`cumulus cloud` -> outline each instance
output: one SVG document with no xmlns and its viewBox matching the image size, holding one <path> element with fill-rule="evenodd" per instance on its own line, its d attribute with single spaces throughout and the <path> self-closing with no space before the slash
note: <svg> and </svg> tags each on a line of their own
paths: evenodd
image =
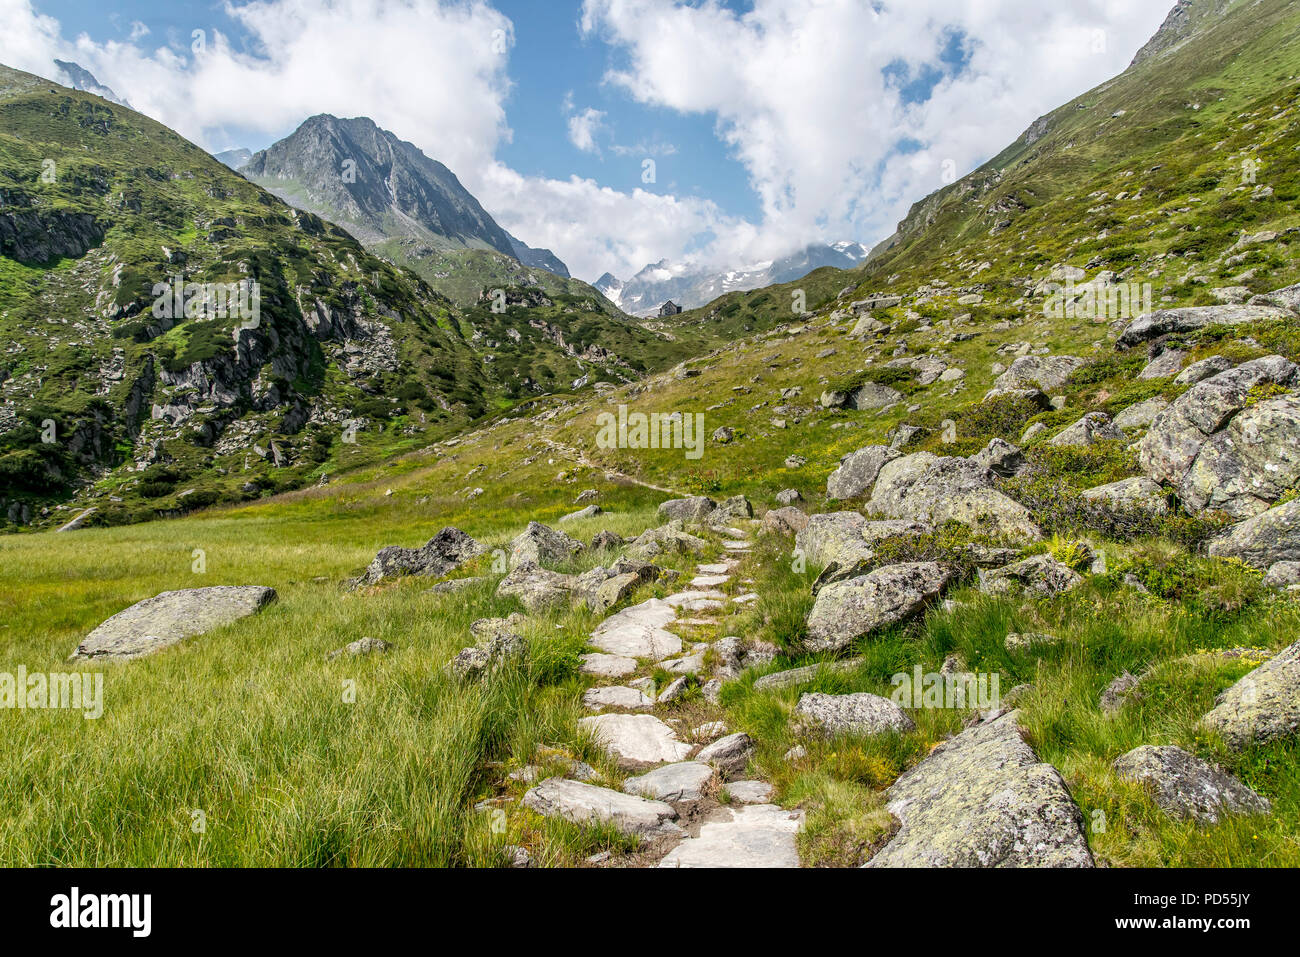
<svg viewBox="0 0 1300 957">
<path fill-rule="evenodd" d="M 514 25 L 487 0 L 226 0 L 223 12 L 247 34 L 239 44 L 201 21 L 181 43 L 162 44 L 134 25 L 127 40 L 66 39 L 56 19 L 36 13 L 31 0 L 0 0 L 0 62 L 54 79 L 53 58 L 76 60 L 139 109 L 209 149 L 226 148 L 238 135 L 279 137 L 316 112 L 369 117 L 448 165 L 505 227 L 531 244 L 555 249 L 576 274 L 591 279 L 608 269 L 624 276 L 664 257 L 731 265 L 771 257 L 817 239 L 881 239 L 912 202 L 940 186 L 945 161 L 962 174 L 1012 140 L 1037 116 L 1118 72 L 1161 21 L 1171 0 L 888 0 L 757 0 L 743 13 L 711 0 L 584 0 L 580 30 L 611 45 L 617 60 L 605 83 L 632 102 L 713 118 L 718 136 L 745 169 L 761 207 L 757 223 L 728 215 L 708 199 L 641 189 L 618 191 L 586 178 L 524 177 L 496 159 L 511 134 L 506 115 Z M 603 137 L 611 151 L 666 155 L 672 146 L 619 147 L 601 110 L 566 110 L 567 133 L 577 149 L 596 152 Z"/>
<path fill-rule="evenodd" d="M 790 248 L 792 240 L 877 239 L 887 235 L 912 202 L 940 187 L 946 162 L 963 174 L 1018 136 L 1034 118 L 1118 72 L 1166 15 L 1170 0 L 1059 0 L 910 0 L 878 4 L 859 0 L 758 0 L 744 13 L 712 0 L 689 4 L 668 0 L 585 0 L 581 28 L 620 49 L 623 58 L 605 80 L 639 103 L 716 117 L 719 134 L 745 169 L 761 203 L 762 220 L 749 249 L 732 248 L 731 255 L 774 255 Z"/>
</svg>

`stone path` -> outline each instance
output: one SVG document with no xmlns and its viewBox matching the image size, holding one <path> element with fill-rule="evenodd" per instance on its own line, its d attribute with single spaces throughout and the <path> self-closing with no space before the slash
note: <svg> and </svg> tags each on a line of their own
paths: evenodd
<svg viewBox="0 0 1300 957">
<path fill-rule="evenodd" d="M 772 788 L 767 782 L 744 779 L 754 747 L 746 734 L 730 734 L 721 722 L 709 722 L 683 737 L 679 732 L 682 722 L 667 711 L 686 686 L 684 677 L 693 673 L 705 680 L 705 655 L 712 643 L 698 639 L 719 628 L 723 616 L 759 596 L 742 588 L 736 592 L 732 575 L 752 546 L 747 530 L 737 528 L 714 529 L 725 537 L 718 558 L 697 564 L 697 574 L 680 593 L 634 605 L 606 618 L 591 634 L 592 652 L 583 656 L 582 672 L 591 682 L 582 703 L 595 714 L 580 721 L 629 776 L 622 792 L 560 778 L 549 779 L 529 791 L 523 803 L 539 813 L 575 822 L 600 822 L 651 841 L 650 857 L 661 856 L 660 867 L 799 867 L 796 837 L 803 823 L 802 812 L 786 810 L 770 803 Z M 682 676 L 657 690 L 652 675 L 659 671 Z M 718 801 L 725 787 L 730 804 Z"/>
</svg>

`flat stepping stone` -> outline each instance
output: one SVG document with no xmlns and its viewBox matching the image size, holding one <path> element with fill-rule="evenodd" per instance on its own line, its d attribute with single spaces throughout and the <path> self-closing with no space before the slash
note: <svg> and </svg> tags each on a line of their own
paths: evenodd
<svg viewBox="0 0 1300 957">
<path fill-rule="evenodd" d="M 606 686 L 588 689 L 583 695 L 582 704 L 590 710 L 603 710 L 609 708 L 631 710 L 647 710 L 653 707 L 655 701 L 639 690 L 633 688 L 617 686 Z"/>
<path fill-rule="evenodd" d="M 711 590 L 691 590 L 674 594 L 662 600 L 667 604 L 675 608 L 681 607 L 700 600 L 707 600 L 724 601 L 727 596 L 722 591 Z"/>
<path fill-rule="evenodd" d="M 688 656 L 663 662 L 659 666 L 669 673 L 682 675 L 702 672 L 704 668 L 704 656 L 702 652 Z"/>
<path fill-rule="evenodd" d="M 766 782 L 754 780 L 732 782 L 726 786 L 726 791 L 731 803 L 737 805 L 749 805 L 768 804 L 771 800 L 774 789 L 772 785 Z"/>
<path fill-rule="evenodd" d="M 72 655 L 72 659 L 101 659 L 125 661 L 147 656 L 194 636 L 205 633 L 255 614 L 277 597 L 274 589 L 260 586 L 217 586 L 166 592 L 137 603 L 109 618 L 89 633 Z"/>
<path fill-rule="evenodd" d="M 592 645 L 601 651 L 618 657 L 658 660 L 680 654 L 683 646 L 679 637 L 665 630 L 663 626 L 674 621 L 677 616 L 676 610 L 665 602 L 657 599 L 652 599 L 642 604 L 625 609 L 605 620 L 592 634 Z"/>
<path fill-rule="evenodd" d="M 701 627 L 708 627 L 718 625 L 717 619 L 711 618 L 694 617 L 692 618 L 681 619 L 674 623 L 674 626 Z"/>
<path fill-rule="evenodd" d="M 692 588 L 701 589 L 710 589 L 717 588 L 728 583 L 731 579 L 731 576 L 726 574 L 716 574 L 712 575 L 700 575 L 696 577 L 689 583 Z"/>
<path fill-rule="evenodd" d="M 699 802 L 704 799 L 708 786 L 717 774 L 709 765 L 697 762 L 682 762 L 663 766 L 640 776 L 627 779 L 624 784 L 624 791 L 645 798 L 674 804 Z"/>
<path fill-rule="evenodd" d="M 760 596 L 755 593 L 742 594 L 744 595 L 737 596 L 732 599 L 733 603 L 745 605 L 758 600 Z"/>
<path fill-rule="evenodd" d="M 735 562 L 728 561 L 719 563 L 705 564 L 700 564 L 696 566 L 699 573 L 709 575 L 725 575 L 732 571 L 736 566 Z"/>
<path fill-rule="evenodd" d="M 636 769 L 685 760 L 692 749 L 690 745 L 679 740 L 671 727 L 652 715 L 608 714 L 579 719 L 578 725 L 591 731 L 597 743 L 623 767 Z"/>
<path fill-rule="evenodd" d="M 522 804 L 545 817 L 562 819 L 577 824 L 607 824 L 630 836 L 650 838 L 679 834 L 681 830 L 674 822 L 678 814 L 670 805 L 575 781 L 552 777 L 526 793 Z"/>
<path fill-rule="evenodd" d="M 620 678 L 633 673 L 637 670 L 638 664 L 636 659 L 601 653 L 583 654 L 580 673 L 602 677 Z"/>
<path fill-rule="evenodd" d="M 849 673 L 861 665 L 861 659 L 852 659 L 843 661 L 825 662 L 769 674 L 754 681 L 754 690 L 770 690 L 794 686 L 812 681 L 823 670 L 829 674 L 838 674 Z"/>
<path fill-rule="evenodd" d="M 771 804 L 718 810 L 715 817 L 702 825 L 698 836 L 686 839 L 661 860 L 660 868 L 799 868 L 796 837 L 803 824 L 803 811 L 787 811 Z"/>
<path fill-rule="evenodd" d="M 742 529 L 734 527 L 719 527 L 714 530 L 733 539 L 745 539 L 749 533 Z"/>
<path fill-rule="evenodd" d="M 1055 767 L 1041 762 L 1022 736 L 1016 711 L 963 732 L 940 745 L 915 767 L 903 775 L 887 790 L 888 810 L 902 824 L 896 836 L 868 862 L 867 867 L 1095 867 L 1084 833 L 1084 819 Z"/>
<path fill-rule="evenodd" d="M 725 550 L 732 552 L 748 552 L 752 547 L 752 543 L 748 541 L 730 541 L 722 543 Z"/>
</svg>

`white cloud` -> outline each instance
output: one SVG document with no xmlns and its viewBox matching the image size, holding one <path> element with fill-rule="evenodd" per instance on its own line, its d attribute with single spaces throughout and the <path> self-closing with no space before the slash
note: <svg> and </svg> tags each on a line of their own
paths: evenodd
<svg viewBox="0 0 1300 957">
<path fill-rule="evenodd" d="M 585 0 L 581 27 L 624 51 L 625 64 L 608 72 L 606 81 L 645 105 L 716 116 L 720 136 L 743 165 L 761 202 L 762 222 L 747 249 L 732 236 L 727 253 L 733 261 L 783 252 L 797 242 L 851 237 L 870 241 L 887 235 L 911 203 L 942 185 L 941 170 L 947 159 L 963 174 L 1018 136 L 1033 119 L 1120 71 L 1166 15 L 1171 0 L 1068 0 L 1046 5 L 1037 0 L 916 0 L 878 5 L 858 0 L 755 0 L 751 11 L 739 13 L 713 0 L 688 5 L 672 0 Z M 905 104 L 882 70 L 896 59 L 937 66 L 951 29 L 965 33 L 972 58 L 960 77 L 940 81 L 927 102 Z M 1105 29 L 1105 49 L 1095 53 L 1094 33 Z M 911 153 L 896 149 L 904 138 L 914 146 Z"/>
<path fill-rule="evenodd" d="M 859 0 L 754 0 L 752 10 L 740 14 L 713 0 L 584 0 L 582 29 L 613 44 L 623 61 L 606 80 L 637 103 L 715 118 L 718 134 L 746 170 L 762 208 L 757 224 L 729 216 L 707 199 L 611 189 L 588 179 L 525 177 L 499 162 L 497 151 L 511 136 L 506 114 L 513 24 L 486 0 L 226 0 L 225 13 L 248 33 L 240 47 L 206 26 L 204 51 L 150 44 L 147 33 L 133 27 L 128 42 L 64 38 L 57 20 L 35 13 L 31 0 L 0 0 L 0 62 L 49 77 L 54 56 L 77 61 L 138 108 L 207 148 L 226 148 L 235 134 L 281 136 L 314 112 L 369 117 L 448 165 L 503 225 L 532 245 L 551 247 L 584 279 L 609 270 L 626 277 L 649 261 L 687 257 L 726 265 L 768 258 L 815 239 L 876 239 L 888 233 L 909 204 L 938 187 L 945 159 L 962 174 L 1015 138 L 1034 118 L 1118 72 L 1164 17 L 1171 0 L 898 0 L 887 5 Z M 961 78 L 941 81 L 927 103 L 907 105 L 886 81 L 881 69 L 900 56 L 913 64 L 936 63 L 949 27 L 970 37 L 971 63 Z M 589 108 L 566 110 L 567 131 L 576 148 L 596 152 L 609 117 Z M 673 147 L 652 142 L 649 148 L 609 145 L 611 151 L 667 156 Z M 1107 29 L 1106 51 L 1093 53 L 1093 29 Z M 901 137 L 917 144 L 909 154 L 896 151 Z"/>
<path fill-rule="evenodd" d="M 570 142 L 581 151 L 590 153 L 599 154 L 600 150 L 596 140 L 596 135 L 603 124 L 606 114 L 593 108 L 588 108 L 572 113 L 568 118 L 567 124 Z"/>
</svg>

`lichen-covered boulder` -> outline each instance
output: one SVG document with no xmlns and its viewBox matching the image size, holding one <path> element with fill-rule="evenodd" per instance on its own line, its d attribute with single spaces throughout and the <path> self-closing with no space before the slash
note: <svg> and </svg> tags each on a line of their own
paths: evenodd
<svg viewBox="0 0 1300 957">
<path fill-rule="evenodd" d="M 526 530 L 510 542 L 509 559 L 509 568 L 515 568 L 526 563 L 541 565 L 556 564 L 569 560 L 584 550 L 585 546 L 580 542 L 564 533 L 534 521 L 529 523 Z"/>
<path fill-rule="evenodd" d="M 934 562 L 920 562 L 885 566 L 866 575 L 825 585 L 820 590 L 808 619 L 804 643 L 805 651 L 840 651 L 857 639 L 917 614 L 938 597 L 955 576 L 952 569 Z"/>
<path fill-rule="evenodd" d="M 1023 356 L 1014 360 L 1009 368 L 994 381 L 994 391 L 1006 392 L 1034 390 L 1049 392 L 1062 387 L 1074 372 L 1086 364 L 1086 360 L 1072 356 Z"/>
<path fill-rule="evenodd" d="M 1235 778 L 1178 747 L 1143 745 L 1128 752 L 1113 762 L 1117 775 L 1123 779 L 1141 783 L 1148 787 L 1156 804 L 1172 816 L 1215 825 L 1222 816 L 1233 814 L 1266 814 L 1271 810 L 1270 802 Z"/>
<path fill-rule="evenodd" d="M 907 732 L 915 729 L 915 723 L 896 703 L 887 698 L 868 693 L 837 695 L 807 693 L 801 695 L 795 710 L 796 717 L 803 726 L 826 735 L 845 734 L 872 735 L 893 732 Z"/>
<path fill-rule="evenodd" d="M 703 521 L 717 506 L 713 500 L 703 496 L 692 496 L 684 498 L 662 502 L 658 509 L 659 516 L 666 521 L 680 521 L 686 523 L 694 523 Z"/>
<path fill-rule="evenodd" d="M 1102 441 L 1120 440 L 1125 437 L 1123 433 L 1105 413 L 1093 412 L 1087 414 L 1047 441 L 1049 445 L 1062 446 L 1087 447 Z"/>
<path fill-rule="evenodd" d="M 955 520 L 981 533 L 1021 541 L 1041 540 L 1042 532 L 1026 509 L 994 487 L 996 479 L 992 471 L 979 461 L 956 457 L 939 457 L 927 452 L 919 452 L 890 461 L 881 468 L 873 493 L 863 510 L 895 519 L 903 519 L 936 525 Z"/>
<path fill-rule="evenodd" d="M 1294 735 L 1300 728 L 1300 642 L 1293 644 L 1247 675 L 1220 695 L 1214 708 L 1202 719 L 1205 726 L 1218 732 L 1231 747 L 1240 750 L 1254 744 L 1265 744 Z"/>
<path fill-rule="evenodd" d="M 1045 597 L 1052 597 L 1070 590 L 1082 583 L 1082 576 L 1066 565 L 1046 554 L 1034 556 L 1001 568 L 979 571 L 980 590 L 988 594 L 1004 594 L 1019 587 L 1029 592 Z"/>
<path fill-rule="evenodd" d="M 1128 347 L 1176 333 L 1190 332 L 1212 325 L 1235 325 L 1250 322 L 1294 318 L 1289 311 L 1269 306 L 1247 305 L 1217 305 L 1157 310 L 1144 314 L 1131 322 L 1118 339 L 1119 347 Z"/>
<path fill-rule="evenodd" d="M 1210 542 L 1207 550 L 1211 556 L 1221 558 L 1236 558 L 1262 570 L 1267 569 L 1280 562 L 1300 561 L 1300 498 L 1266 511 L 1234 526 Z"/>
<path fill-rule="evenodd" d="M 1144 473 L 1154 481 L 1172 485 L 1189 508 L 1220 510 L 1242 519 L 1264 512 L 1288 490 L 1300 483 L 1300 394 L 1300 367 L 1278 355 L 1250 361 L 1196 384 L 1155 419 L 1140 446 L 1139 460 Z"/>
<path fill-rule="evenodd" d="M 575 576 L 556 573 L 542 568 L 535 563 L 527 562 L 515 568 L 498 584 L 497 595 L 504 598 L 511 597 L 517 598 L 529 612 L 534 613 L 562 610 L 570 605 L 577 580 Z"/>
<path fill-rule="evenodd" d="M 1021 735 L 1017 711 L 976 726 L 942 744 L 914 768 L 901 776 L 887 792 L 889 812 L 900 822 L 899 833 L 865 865 L 869 867 L 1093 867 L 1094 862 L 1085 837 L 1083 817 L 1056 769 L 1040 761 Z"/>
<path fill-rule="evenodd" d="M 875 445 L 868 446 L 846 456 L 836 470 L 828 479 L 827 494 L 831 499 L 850 500 L 867 495 L 873 487 L 880 470 L 886 463 L 900 457 L 901 453 L 888 446 Z"/>
<path fill-rule="evenodd" d="M 1134 477 L 1087 490 L 1082 493 L 1083 498 L 1091 501 L 1105 503 L 1123 509 L 1142 509 L 1162 515 L 1169 510 L 1163 489 L 1146 477 Z"/>
</svg>

